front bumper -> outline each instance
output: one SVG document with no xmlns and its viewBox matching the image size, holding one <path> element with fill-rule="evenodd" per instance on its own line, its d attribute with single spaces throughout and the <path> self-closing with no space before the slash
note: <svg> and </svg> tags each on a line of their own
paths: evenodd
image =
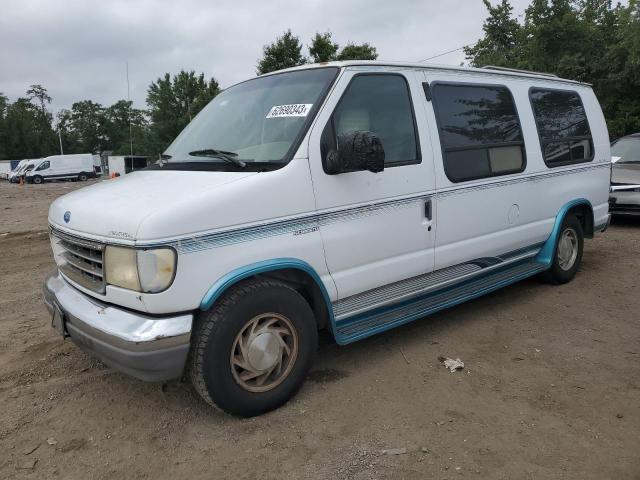
<svg viewBox="0 0 640 480">
<path fill-rule="evenodd" d="M 611 193 L 609 198 L 610 212 L 615 215 L 632 215 L 636 216 L 640 215 L 640 192 L 634 191 L 616 190 Z"/>
<path fill-rule="evenodd" d="M 68 336 L 81 348 L 110 366 L 125 373 L 145 381 L 159 382 L 178 378 L 182 376 L 190 345 L 190 337 L 193 319 L 193 314 L 183 314 L 165 317 L 160 317 L 145 315 L 101 302 L 82 293 L 73 287 L 55 270 L 46 277 L 43 287 L 44 301 L 50 313 L 53 313 L 57 306 L 62 313 L 64 320 L 62 327 L 64 336 Z"/>
</svg>

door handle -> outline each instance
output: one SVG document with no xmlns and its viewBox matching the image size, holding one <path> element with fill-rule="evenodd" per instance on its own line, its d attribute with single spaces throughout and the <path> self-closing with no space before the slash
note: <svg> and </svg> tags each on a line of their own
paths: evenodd
<svg viewBox="0 0 640 480">
<path fill-rule="evenodd" d="M 428 220 L 432 220 L 432 203 L 430 198 L 425 200 L 425 205 L 424 203 L 425 211 L 425 216 Z"/>
</svg>

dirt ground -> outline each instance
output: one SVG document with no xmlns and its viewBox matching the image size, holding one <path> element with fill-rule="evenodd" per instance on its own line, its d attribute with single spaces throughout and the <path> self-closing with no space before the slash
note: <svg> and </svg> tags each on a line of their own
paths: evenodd
<svg viewBox="0 0 640 480">
<path fill-rule="evenodd" d="M 640 479 L 640 221 L 618 221 L 603 235 L 587 243 L 582 268 L 572 283 L 553 287 L 532 279 L 398 329 L 343 348 L 323 339 L 314 371 L 297 397 L 281 409 L 257 418 L 240 420 L 219 413 L 206 406 L 186 384 L 146 384 L 113 371 L 55 335 L 41 299 L 41 280 L 53 266 L 46 230 L 47 207 L 53 198 L 87 184 L 65 183 L 19 186 L 0 182 L 0 478 L 113 479 L 117 478 L 266 479 L 330 478 L 335 479 L 465 478 L 500 479 Z M 436 360 L 441 355 L 463 359 L 467 368 L 452 374 Z"/>
</svg>

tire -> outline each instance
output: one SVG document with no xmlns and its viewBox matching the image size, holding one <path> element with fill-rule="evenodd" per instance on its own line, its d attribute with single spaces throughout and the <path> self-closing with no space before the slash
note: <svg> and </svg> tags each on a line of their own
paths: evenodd
<svg viewBox="0 0 640 480">
<path fill-rule="evenodd" d="M 195 389 L 206 402 L 232 415 L 246 417 L 258 415 L 277 408 L 292 398 L 302 385 L 315 358 L 318 340 L 317 325 L 311 307 L 301 295 L 285 283 L 268 279 L 249 279 L 231 287 L 217 302 L 215 306 L 197 318 L 188 366 L 188 374 Z M 274 365 L 272 359 L 282 358 L 282 362 Z M 271 369 L 271 373 L 256 376 L 256 372 L 267 372 Z M 280 347 L 284 342 L 288 347 L 288 354 L 285 347 Z"/>
<path fill-rule="evenodd" d="M 35 184 L 42 184 L 43 182 L 43 178 L 41 176 L 37 175 L 35 177 L 34 175 L 32 182 Z"/>
<path fill-rule="evenodd" d="M 83 172 L 79 174 L 78 179 L 79 181 L 83 181 L 83 182 L 88 180 L 88 175 L 85 173 Z"/>
<path fill-rule="evenodd" d="M 553 259 L 550 269 L 543 273 L 543 277 L 547 282 L 555 284 L 563 284 L 572 280 L 578 271 L 583 253 L 584 243 L 584 237 L 582 225 L 575 215 L 569 213 L 563 221 L 557 241 Z M 563 250 L 563 238 L 569 235 L 571 243 L 576 242 L 570 253 L 568 249 Z"/>
</svg>

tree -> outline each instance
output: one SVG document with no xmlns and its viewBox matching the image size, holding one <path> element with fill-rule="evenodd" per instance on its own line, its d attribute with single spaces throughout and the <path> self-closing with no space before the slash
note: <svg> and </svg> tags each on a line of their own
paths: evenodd
<svg viewBox="0 0 640 480">
<path fill-rule="evenodd" d="M 52 101 L 45 88 L 40 85 L 32 85 L 27 91 L 27 97 L 18 98 L 15 102 L 10 104 L 6 96 L 0 94 L 0 156 L 5 156 L 10 159 L 38 158 L 54 153 L 56 144 L 55 134 L 51 126 L 52 116 L 45 106 Z"/>
<path fill-rule="evenodd" d="M 164 150 L 200 110 L 210 102 L 220 91 L 217 81 L 212 78 L 207 81 L 202 73 L 197 76 L 194 71 L 183 71 L 171 77 L 169 73 L 151 83 L 148 89 L 146 102 L 149 107 L 149 115 L 151 122 L 151 128 L 160 152 Z"/>
<path fill-rule="evenodd" d="M 326 62 L 336 60 L 339 47 L 339 45 L 333 42 L 331 32 L 326 32 L 321 34 L 317 32 L 311 44 L 308 48 L 312 63 Z"/>
<path fill-rule="evenodd" d="M 348 43 L 340 52 L 337 56 L 337 60 L 376 60 L 378 56 L 376 48 L 367 43 L 359 44 Z"/>
<path fill-rule="evenodd" d="M 30 86 L 26 93 L 28 97 L 32 102 L 35 98 L 37 100 L 40 106 L 40 110 L 43 118 L 47 118 L 46 104 L 51 104 L 52 98 L 48 94 L 48 92 L 46 88 L 38 84 Z"/>
<path fill-rule="evenodd" d="M 9 105 L 6 110 L 6 115 L 4 119 L 5 133 L 5 153 L 7 158 L 12 159 L 37 158 L 49 155 L 54 150 L 50 140 L 54 138 L 51 131 L 47 142 L 43 142 L 44 136 L 42 130 L 41 113 L 39 109 L 32 104 L 29 98 L 18 98 L 15 102 Z"/>
<path fill-rule="evenodd" d="M 104 110 L 103 129 L 105 137 L 105 149 L 113 151 L 114 153 L 131 154 L 133 148 L 133 154 L 144 154 L 149 152 L 142 151 L 146 148 L 144 145 L 147 135 L 148 121 L 146 117 L 146 113 L 142 110 L 132 108 L 132 101 L 120 100 Z"/>
<path fill-rule="evenodd" d="M 637 0 L 630 0 L 627 6 L 619 4 L 612 6 L 611 0 L 533 0 L 525 12 L 523 24 L 513 18 L 511 4 L 506 0 L 494 7 L 488 1 L 484 0 L 489 14 L 483 26 L 484 36 L 472 46 L 465 49 L 466 56 L 472 65 L 479 66 L 490 64 L 557 74 L 562 77 L 591 83 L 604 111 L 610 134 L 614 138 L 640 130 L 640 96 L 636 95 L 640 88 L 640 5 Z"/>
<path fill-rule="evenodd" d="M 276 41 L 263 47 L 263 57 L 258 61 L 257 70 L 257 74 L 259 75 L 282 69 L 293 67 L 305 64 L 307 60 L 302 54 L 302 45 L 298 37 L 294 36 L 289 29 L 282 36 L 277 37 Z"/>
<path fill-rule="evenodd" d="M 82 153 L 79 146 L 80 143 L 78 133 L 73 129 L 72 112 L 68 109 L 63 109 L 57 113 L 57 120 L 56 131 L 58 131 L 61 139 L 63 150 L 65 154 Z"/>
<path fill-rule="evenodd" d="M 104 132 L 104 109 L 101 104 L 88 100 L 73 103 L 70 114 L 70 125 L 77 142 L 74 149 L 79 153 L 98 153 L 103 150 L 106 144 Z"/>
<path fill-rule="evenodd" d="M 483 24 L 484 37 L 477 42 L 474 46 L 464 48 L 467 58 L 473 58 L 475 62 L 481 62 L 486 65 L 507 66 L 517 63 L 517 54 L 515 50 L 517 46 L 522 27 L 512 16 L 513 9 L 508 0 L 503 0 L 494 8 L 488 0 L 482 0 L 490 14 Z"/>
</svg>

